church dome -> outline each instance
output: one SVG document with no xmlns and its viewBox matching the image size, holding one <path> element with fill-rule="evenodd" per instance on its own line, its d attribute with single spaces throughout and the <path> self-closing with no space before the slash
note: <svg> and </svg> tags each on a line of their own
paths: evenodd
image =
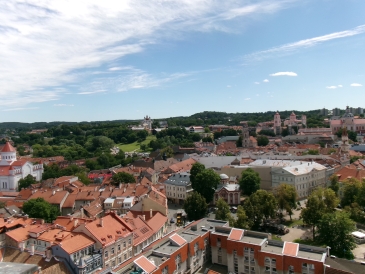
<svg viewBox="0 0 365 274">
<path fill-rule="evenodd" d="M 341 117 L 344 118 L 353 118 L 354 116 L 351 112 L 347 112 Z"/>
<path fill-rule="evenodd" d="M 220 179 L 222 180 L 229 179 L 229 177 L 225 174 L 220 174 Z"/>
</svg>

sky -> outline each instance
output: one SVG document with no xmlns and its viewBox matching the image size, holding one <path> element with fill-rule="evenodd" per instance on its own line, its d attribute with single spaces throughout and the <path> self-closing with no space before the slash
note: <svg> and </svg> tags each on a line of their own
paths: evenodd
<svg viewBox="0 0 365 274">
<path fill-rule="evenodd" d="M 0 122 L 97 121 L 127 119 L 142 119 L 146 114 L 156 119 L 190 115 L 204 111 L 221 111 L 231 113 L 294 110 L 300 111 L 326 108 L 365 107 L 365 0 L 165 0 L 51 0 L 0 1 Z"/>
</svg>

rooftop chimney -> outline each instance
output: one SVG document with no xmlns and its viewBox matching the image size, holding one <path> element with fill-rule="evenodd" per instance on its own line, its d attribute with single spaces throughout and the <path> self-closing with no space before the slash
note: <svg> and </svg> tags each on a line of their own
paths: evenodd
<svg viewBox="0 0 365 274">
<path fill-rule="evenodd" d="M 103 227 L 103 220 L 104 219 L 100 218 L 100 226 Z"/>
<path fill-rule="evenodd" d="M 150 220 L 152 217 L 152 209 L 150 209 Z"/>
</svg>

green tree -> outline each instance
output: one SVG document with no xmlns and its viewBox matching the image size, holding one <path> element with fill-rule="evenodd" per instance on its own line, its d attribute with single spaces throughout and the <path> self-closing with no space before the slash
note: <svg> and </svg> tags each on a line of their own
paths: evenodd
<svg viewBox="0 0 365 274">
<path fill-rule="evenodd" d="M 263 219 L 268 219 L 269 217 L 273 218 L 276 216 L 277 206 L 277 202 L 273 194 L 268 192 L 264 190 L 258 190 L 245 200 L 243 207 L 247 215 L 248 219 L 252 224 L 253 228 L 258 228 L 261 223 L 262 223 Z"/>
<path fill-rule="evenodd" d="M 355 202 L 356 202 L 358 194 L 361 192 L 361 186 L 362 188 L 360 181 L 354 178 L 350 178 L 352 179 L 347 179 L 345 183 L 344 184 L 343 191 L 343 195 L 341 200 L 341 204 L 344 208 L 344 206 L 348 206 Z"/>
<path fill-rule="evenodd" d="M 357 142 L 357 133 L 353 131 L 349 130 L 346 129 L 348 136 L 348 138 L 354 142 Z M 344 128 L 339 129 L 336 133 L 337 137 L 341 138 L 344 130 Z"/>
<path fill-rule="evenodd" d="M 322 216 L 319 221 L 317 227 L 317 240 L 322 243 L 331 247 L 331 253 L 336 255 L 340 257 L 346 257 L 351 260 L 353 257 L 351 250 L 353 250 L 356 246 L 354 239 L 351 234 L 356 228 L 355 222 L 350 219 L 348 213 L 338 211 L 334 213 L 327 213 Z"/>
<path fill-rule="evenodd" d="M 24 188 L 26 188 L 30 186 L 32 184 L 38 183 L 37 182 L 33 176 L 29 174 L 30 175 L 27 175 L 24 179 L 20 179 L 18 183 L 19 187 L 19 191 Z"/>
<path fill-rule="evenodd" d="M 276 199 L 278 204 L 278 207 L 282 213 L 283 209 L 284 210 L 289 214 L 291 221 L 292 219 L 293 210 L 294 208 L 295 210 L 296 206 L 297 193 L 293 185 L 284 184 L 280 184 L 279 186 L 274 189 L 274 195 Z"/>
<path fill-rule="evenodd" d="M 146 144 L 140 144 L 140 148 L 142 151 L 146 151 L 148 147 L 147 146 Z"/>
<path fill-rule="evenodd" d="M 169 158 L 173 157 L 174 153 L 173 149 L 169 146 L 168 146 L 164 148 L 163 148 L 160 153 L 162 154 L 160 155 L 162 155 L 166 154 L 167 158 Z"/>
<path fill-rule="evenodd" d="M 234 225 L 234 219 L 231 214 L 229 206 L 222 198 L 221 198 L 220 197 L 216 203 L 217 211 L 216 209 L 215 216 L 216 220 L 228 221 L 231 227 L 232 226 Z"/>
<path fill-rule="evenodd" d="M 333 175 L 329 178 L 330 180 L 330 184 L 329 188 L 333 190 L 336 194 L 337 196 L 339 189 L 339 180 L 337 175 L 335 174 Z"/>
<path fill-rule="evenodd" d="M 192 184 L 193 189 L 195 184 L 196 186 L 196 178 L 198 174 L 205 170 L 205 166 L 202 164 L 198 162 L 197 162 L 193 164 L 191 169 L 190 172 L 190 180 Z"/>
<path fill-rule="evenodd" d="M 313 227 L 312 228 L 313 240 L 315 239 L 315 227 L 317 226 L 320 219 L 322 215 L 328 213 L 332 213 L 334 209 L 337 205 L 339 200 L 336 196 L 332 189 L 327 189 L 319 188 L 314 191 L 310 195 L 307 200 L 306 207 L 302 210 L 301 215 L 303 219 L 303 222 Z"/>
<path fill-rule="evenodd" d="M 258 146 L 265 146 L 269 144 L 269 140 L 267 136 L 263 135 L 259 135 L 257 138 L 257 142 Z"/>
<path fill-rule="evenodd" d="M 197 192 L 193 192 L 185 201 L 183 207 L 186 213 L 189 220 L 189 221 L 198 220 L 204 217 L 207 211 L 208 206 L 206 202 L 205 198 L 198 193 Z"/>
<path fill-rule="evenodd" d="M 120 172 L 115 174 L 112 176 L 112 183 L 116 185 L 120 184 L 121 183 L 127 184 L 128 183 L 134 183 L 136 182 L 134 176 L 128 173 L 124 172 Z"/>
<path fill-rule="evenodd" d="M 60 214 L 58 207 L 49 203 L 42 198 L 38 198 L 34 199 L 31 199 L 23 203 L 23 212 L 29 216 L 31 218 L 37 218 L 44 219 L 46 223 L 50 223 L 56 219 Z"/>
<path fill-rule="evenodd" d="M 207 203 L 209 203 L 213 200 L 213 196 L 217 187 L 220 182 L 220 178 L 219 175 L 212 170 L 210 169 L 204 169 L 202 172 L 198 173 L 192 184 L 193 189 L 199 193 L 206 199 Z"/>
<path fill-rule="evenodd" d="M 85 172 L 79 172 L 75 174 L 78 178 L 78 180 L 82 182 L 84 185 L 88 185 L 92 182 L 91 181 L 87 176 Z"/>
<path fill-rule="evenodd" d="M 238 140 L 236 142 L 236 146 L 238 147 L 242 147 L 242 143 L 243 139 L 242 136 L 239 136 Z"/>
<path fill-rule="evenodd" d="M 240 180 L 239 181 L 240 188 L 243 194 L 250 195 L 260 189 L 261 180 L 259 174 L 252 169 L 250 168 L 245 169 L 247 170 L 242 171 Z"/>
<path fill-rule="evenodd" d="M 242 229 L 249 229 L 250 227 L 250 223 L 247 215 L 244 209 L 240 204 L 237 208 L 237 210 L 236 214 L 237 218 L 234 223 L 234 227 Z"/>
</svg>

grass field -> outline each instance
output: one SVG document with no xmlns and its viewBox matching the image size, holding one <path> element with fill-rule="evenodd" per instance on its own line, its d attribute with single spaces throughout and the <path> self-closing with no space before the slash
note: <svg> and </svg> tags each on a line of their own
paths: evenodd
<svg viewBox="0 0 365 274">
<path fill-rule="evenodd" d="M 140 149 L 140 144 L 144 144 L 148 145 L 151 140 L 156 140 L 156 136 L 152 135 L 149 135 L 142 143 L 138 143 L 136 142 L 128 144 L 117 144 L 118 147 L 125 152 L 130 152 L 134 151 L 139 152 L 143 152 Z"/>
</svg>

